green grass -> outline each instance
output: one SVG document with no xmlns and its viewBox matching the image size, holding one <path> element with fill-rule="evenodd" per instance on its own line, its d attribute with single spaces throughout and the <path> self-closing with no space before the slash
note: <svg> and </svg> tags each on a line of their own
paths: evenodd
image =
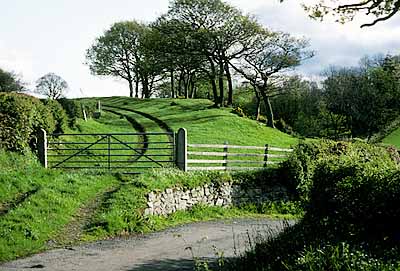
<svg viewBox="0 0 400 271">
<path fill-rule="evenodd" d="M 388 136 L 384 138 L 382 142 L 388 144 L 396 146 L 398 148 L 400 148 L 400 128 L 398 128 L 398 129 L 389 134 Z"/>
<path fill-rule="evenodd" d="M 102 175 L 94 173 L 80 172 L 71 173 L 42 169 L 33 158 L 0 152 L 0 160 L 2 169 L 7 169 L 0 172 L 1 188 L 0 201 L 8 208 L 7 213 L 0 215 L 0 262 L 28 255 L 46 249 L 48 240 L 56 236 L 59 231 L 69 222 L 80 207 L 93 198 L 99 193 L 116 183 L 116 179 L 109 175 Z M 37 187 L 36 191 L 16 204 L 7 206 L 5 203 L 12 201 L 21 194 L 32 189 L 32 187 Z"/>
<path fill-rule="evenodd" d="M 140 100 L 124 97 L 112 97 L 110 98 L 102 98 L 103 105 L 109 105 L 116 106 L 128 109 L 133 109 L 141 112 L 148 113 L 160 119 L 170 126 L 175 131 L 182 127 L 188 129 L 188 139 L 190 143 L 217 143 L 221 144 L 226 141 L 231 144 L 252 145 L 264 146 L 264 144 L 269 144 L 282 147 L 289 146 L 296 144 L 297 140 L 290 136 L 275 129 L 270 128 L 261 123 L 248 119 L 240 117 L 232 113 L 230 108 L 210 108 L 212 102 L 208 100 L 160 99 L 154 99 Z M 149 121 L 146 126 L 149 131 L 159 127 L 153 122 Z"/>
<path fill-rule="evenodd" d="M 246 217 L 262 217 L 295 219 L 302 216 L 302 210 L 296 202 L 272 202 L 260 205 L 253 204 L 249 204 L 227 208 L 212 206 L 213 207 L 199 205 L 187 211 L 179 211 L 165 217 L 154 216 L 144 217 L 143 213 L 146 207 L 146 195 L 151 191 L 163 191 L 167 188 L 177 187 L 189 190 L 206 184 L 222 182 L 232 182 L 245 185 L 253 185 L 266 179 L 258 179 L 266 176 L 256 172 L 244 174 L 232 174 L 224 172 L 184 172 L 174 169 L 166 169 L 162 170 L 155 170 L 141 175 L 134 179 L 122 179 L 123 184 L 118 191 L 114 193 L 112 197 L 108 199 L 102 209 L 97 213 L 92 222 L 86 229 L 85 240 L 93 240 L 110 236 L 121 235 L 140 232 L 144 233 L 161 230 L 170 227 L 185 223 L 223 218 Z"/>
<path fill-rule="evenodd" d="M 145 195 L 151 191 L 160 191 L 176 186 L 191 188 L 215 181 L 232 181 L 236 178 L 241 181 L 246 178 L 242 175 L 235 177 L 228 173 L 195 172 L 185 173 L 174 169 L 152 170 L 136 178 L 123 175 L 117 177 L 100 170 L 96 172 L 84 171 L 67 171 L 43 169 L 32 154 L 22 155 L 0 152 L 0 262 L 17 258 L 48 249 L 47 242 L 60 234 L 81 208 L 113 187 L 120 187 L 108 196 L 93 213 L 83 235 L 82 240 L 95 240 L 117 235 L 158 230 L 188 222 L 231 217 L 277 215 L 281 212 L 291 213 L 291 205 L 282 204 L 267 206 L 258 209 L 252 205 L 241 208 L 228 208 L 197 206 L 190 211 L 178 212 L 167 217 L 143 217 L 142 213 L 146 205 Z M 189 143 L 222 143 L 263 146 L 267 144 L 275 146 L 288 147 L 297 143 L 297 139 L 255 121 L 232 114 L 230 109 L 225 108 L 221 109 L 209 108 L 212 103 L 206 100 L 155 99 L 137 100 L 130 98 L 114 97 L 101 99 L 103 104 L 121 107 L 122 109 L 108 108 L 114 110 L 117 114 L 104 110 L 100 119 L 78 120 L 76 129 L 66 131 L 66 133 L 118 133 L 135 132 L 144 127 L 147 132 L 164 132 L 168 127 L 175 131 L 182 127 L 187 128 Z M 74 137 L 63 136 L 51 140 L 69 143 L 78 141 L 88 143 L 96 141 L 99 136 L 82 136 Z M 171 139 L 164 135 L 155 135 L 146 139 L 154 146 L 167 147 L 167 143 L 156 145 L 156 142 L 166 142 Z M 120 135 L 119 140 L 139 142 L 145 140 L 139 136 L 130 137 Z M 159 154 L 170 155 L 170 150 L 148 150 L 146 154 Z M 123 114 L 135 120 L 141 127 L 136 126 L 118 114 Z M 104 154 L 103 150 L 88 150 L 84 151 L 89 154 Z M 71 165 L 82 165 L 82 158 L 75 158 Z M 100 166 L 105 162 L 95 157 L 94 162 Z M 50 166 L 54 161 L 60 157 L 50 157 Z M 60 150 L 51 150 L 50 154 L 60 152 Z M 124 109 L 133 109 L 140 112 L 131 112 Z M 79 147 L 76 143 L 68 147 Z M 149 158 L 141 157 L 141 162 Z"/>
</svg>

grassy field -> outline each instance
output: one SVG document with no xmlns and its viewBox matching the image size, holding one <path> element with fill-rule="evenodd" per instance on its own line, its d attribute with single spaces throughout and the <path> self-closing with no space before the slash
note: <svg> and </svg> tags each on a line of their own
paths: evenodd
<svg viewBox="0 0 400 271">
<path fill-rule="evenodd" d="M 186 128 L 188 132 L 188 139 L 189 143 L 209 143 L 222 144 L 227 141 L 230 144 L 263 146 L 267 144 L 274 146 L 288 147 L 297 143 L 297 139 L 290 136 L 277 130 L 266 127 L 266 125 L 249 119 L 243 118 L 231 113 L 231 109 L 227 108 L 218 109 L 214 108 L 210 108 L 213 104 L 208 100 L 160 99 L 153 99 L 141 100 L 124 97 L 101 98 L 103 106 L 111 106 L 116 110 L 134 116 L 149 131 L 162 131 L 159 124 L 134 112 L 129 112 L 129 110 L 134 110 L 149 114 L 160 120 L 173 130 L 176 131 L 180 128 Z"/>
<path fill-rule="evenodd" d="M 144 218 L 142 213 L 146 205 L 145 195 L 152 190 L 160 191 L 170 187 L 179 186 L 191 188 L 219 179 L 234 180 L 234 176 L 227 173 L 184 173 L 175 169 L 151 170 L 138 177 L 127 175 L 112 174 L 102 170 L 91 171 L 87 170 L 69 171 L 43 169 L 33 154 L 21 155 L 0 151 L 0 262 L 24 256 L 54 247 L 90 240 L 95 240 L 117 235 L 152 231 L 192 221 L 243 216 L 278 215 L 284 213 L 290 217 L 299 215 L 298 209 L 293 213 L 284 211 L 287 206 L 283 205 L 266 206 L 261 212 L 250 206 L 243 208 L 227 208 L 198 206 L 187 212 L 178 212 L 167 217 L 154 217 Z M 297 139 L 273 129 L 268 128 L 263 124 L 232 114 L 230 109 L 219 109 L 209 108 L 211 104 L 208 100 L 137 100 L 129 98 L 115 97 L 117 98 L 102 98 L 103 110 L 100 119 L 78 120 L 76 128 L 65 133 L 120 133 L 143 132 L 170 132 L 184 126 L 188 131 L 189 143 L 224 143 L 261 146 L 267 144 L 286 147 L 296 144 Z M 63 143 L 51 145 L 50 154 L 60 152 L 62 148 L 80 147 L 75 142 L 87 143 L 97 141 L 101 136 L 61 136 L 50 141 Z M 170 139 L 168 135 L 155 135 L 145 139 L 138 134 L 132 138 L 121 135 L 120 140 L 133 142 L 144 147 L 145 142 L 152 143 L 148 146 L 155 146 L 157 142 L 164 142 L 156 147 L 165 147 Z M 171 150 L 149 150 L 145 154 L 150 155 L 156 152 L 168 155 Z M 87 159 L 78 156 L 70 165 L 84 165 L 82 159 Z M 104 154 L 105 150 L 85 150 L 87 154 Z M 129 159 L 138 154 L 127 147 L 128 156 L 124 159 Z M 100 169 L 104 160 L 94 157 L 95 162 Z M 49 156 L 50 165 L 60 158 Z M 143 160 L 149 158 L 138 157 Z M 117 144 L 119 148 L 125 147 Z"/>
<path fill-rule="evenodd" d="M 398 148 L 400 148 L 400 126 L 398 129 L 394 131 L 386 137 L 384 138 L 382 142 L 388 144 L 396 146 Z"/>
</svg>

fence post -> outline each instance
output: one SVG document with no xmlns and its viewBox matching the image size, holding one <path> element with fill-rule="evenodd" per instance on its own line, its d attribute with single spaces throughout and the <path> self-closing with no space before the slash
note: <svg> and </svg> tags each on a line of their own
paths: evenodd
<svg viewBox="0 0 400 271">
<path fill-rule="evenodd" d="M 177 133 L 176 140 L 175 145 L 176 143 L 176 164 L 178 168 L 186 172 L 187 170 L 187 132 L 185 128 L 180 128 Z"/>
<path fill-rule="evenodd" d="M 227 171 L 228 164 L 227 159 L 228 161 L 228 143 L 226 140 L 224 143 L 224 150 L 223 150 L 225 154 L 223 157 L 223 159 L 225 162 L 223 164 L 224 168 L 225 166 L 225 171 Z"/>
<path fill-rule="evenodd" d="M 44 129 L 40 129 L 38 132 L 37 138 L 38 156 L 40 163 L 44 166 L 42 167 L 46 168 L 48 167 L 47 154 L 47 134 L 45 130 Z"/>
<path fill-rule="evenodd" d="M 268 165 L 268 149 L 269 145 L 267 144 L 265 144 L 265 148 L 264 155 L 265 153 L 264 160 L 264 167 L 267 167 Z"/>
<path fill-rule="evenodd" d="M 110 172 L 111 168 L 111 136 L 109 135 L 107 135 L 107 139 L 108 153 L 108 169 Z"/>
</svg>

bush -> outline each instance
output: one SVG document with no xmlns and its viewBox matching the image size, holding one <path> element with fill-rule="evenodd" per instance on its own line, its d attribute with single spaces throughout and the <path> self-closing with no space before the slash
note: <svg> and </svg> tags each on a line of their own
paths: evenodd
<svg viewBox="0 0 400 271">
<path fill-rule="evenodd" d="M 337 159 L 328 159 L 319 165 L 314 174 L 313 186 L 310 192 L 310 200 L 307 210 L 307 219 L 314 221 L 322 222 L 324 227 L 332 228 L 336 236 L 342 235 L 348 238 L 361 240 L 368 239 L 377 242 L 400 242 L 400 172 L 393 163 L 389 162 L 390 158 L 388 154 L 382 152 L 381 155 L 366 148 L 364 152 L 359 150 Z"/>
<path fill-rule="evenodd" d="M 91 117 L 96 110 L 96 105 L 97 105 L 96 101 L 92 100 L 82 100 L 72 99 L 62 98 L 57 100 L 61 105 L 65 111 L 68 117 L 68 126 L 72 128 L 74 128 L 76 124 L 76 120 L 79 118 L 83 118 L 83 109 L 86 111 L 87 117 Z"/>
<path fill-rule="evenodd" d="M 82 106 L 80 102 L 76 100 L 73 100 L 65 98 L 62 98 L 57 100 L 61 105 L 66 113 L 68 117 L 68 126 L 72 128 L 75 127 L 77 118 L 83 118 L 82 110 Z"/>
<path fill-rule="evenodd" d="M 41 103 L 39 99 L 24 94 L 6 93 L 0 93 L 0 141 L 3 148 L 7 150 L 16 151 L 22 151 L 28 147 L 30 143 L 34 140 L 39 129 L 43 129 L 50 133 L 55 130 L 55 122 L 51 112 Z"/>
<path fill-rule="evenodd" d="M 63 133 L 67 127 L 68 123 L 68 118 L 66 113 L 60 103 L 54 100 L 48 99 L 43 101 L 44 104 L 51 112 L 55 121 L 55 128 L 54 133 Z"/>
</svg>

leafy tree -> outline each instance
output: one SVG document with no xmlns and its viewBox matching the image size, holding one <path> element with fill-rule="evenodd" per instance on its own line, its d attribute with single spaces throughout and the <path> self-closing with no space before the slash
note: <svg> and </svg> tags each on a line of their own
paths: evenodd
<svg viewBox="0 0 400 271">
<path fill-rule="evenodd" d="M 208 77 L 212 87 L 215 105 L 224 105 L 225 88 L 224 84 L 226 79 L 228 85 L 228 105 L 232 105 L 233 87 L 230 71 L 229 61 L 240 57 L 244 47 L 240 46 L 246 44 L 246 40 L 251 38 L 258 26 L 255 20 L 248 16 L 244 16 L 239 10 L 219 0 L 175 0 L 171 5 L 166 18 L 170 20 L 178 21 L 188 27 L 187 36 L 192 43 L 193 53 L 202 55 L 207 61 L 207 68 L 202 70 Z"/>
<path fill-rule="evenodd" d="M 400 0 L 355 0 L 351 2 L 340 0 L 342 1 L 332 0 L 318 0 L 317 4 L 311 5 L 303 5 L 306 11 L 309 11 L 310 17 L 314 18 L 321 19 L 328 14 L 332 14 L 338 17 L 337 21 L 342 23 L 353 20 L 357 14 L 362 13 L 371 17 L 374 17 L 373 21 L 369 23 L 362 24 L 361 27 L 367 27 L 375 25 L 379 22 L 387 20 L 391 18 L 399 12 L 400 6 Z"/>
<path fill-rule="evenodd" d="M 8 72 L 0 68 L 0 92 L 18 92 L 24 90 L 24 83 L 19 79 L 17 75 L 12 72 Z"/>
<path fill-rule="evenodd" d="M 95 43 L 86 51 L 86 64 L 89 65 L 90 70 L 93 74 L 98 75 L 112 76 L 126 80 L 129 83 L 130 97 L 133 97 L 133 93 L 134 89 L 133 85 L 136 81 L 135 96 L 138 97 L 138 92 L 140 77 L 138 69 L 139 69 L 140 53 L 139 49 L 140 43 L 139 39 L 145 30 L 145 26 L 134 21 L 127 21 L 123 22 L 118 22 L 112 25 L 110 29 L 106 31 L 103 35 L 96 39 Z"/>
<path fill-rule="evenodd" d="M 43 95 L 51 99 L 58 99 L 64 97 L 68 89 L 68 85 L 67 83 L 64 79 L 57 75 L 53 73 L 48 73 L 43 76 L 36 81 L 36 85 L 35 92 L 39 94 Z"/>
<path fill-rule="evenodd" d="M 239 73 L 245 77 L 254 88 L 254 89 L 262 98 L 267 112 L 267 125 L 274 128 L 274 116 L 271 102 L 271 98 L 282 94 L 280 86 L 285 79 L 283 72 L 300 64 L 302 60 L 309 58 L 313 56 L 313 52 L 306 50 L 308 44 L 306 40 L 292 37 L 286 33 L 270 31 L 266 29 L 262 29 L 257 36 L 254 37 L 251 44 L 247 45 L 251 50 L 244 54 L 240 62 L 234 63 L 230 65 Z"/>
</svg>

